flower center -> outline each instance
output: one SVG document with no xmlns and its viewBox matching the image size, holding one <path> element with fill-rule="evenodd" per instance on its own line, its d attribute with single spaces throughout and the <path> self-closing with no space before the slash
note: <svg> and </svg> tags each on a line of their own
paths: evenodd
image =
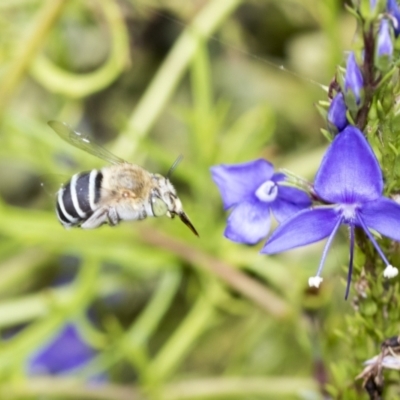
<svg viewBox="0 0 400 400">
<path fill-rule="evenodd" d="M 278 187 L 276 183 L 270 180 L 263 183 L 263 184 L 259 186 L 255 193 L 256 197 L 261 201 L 266 202 L 271 202 L 275 200 L 278 194 Z"/>
<path fill-rule="evenodd" d="M 345 223 L 352 224 L 356 219 L 356 212 L 358 208 L 358 204 L 344 204 L 340 205 L 339 210 L 343 218 Z"/>
</svg>

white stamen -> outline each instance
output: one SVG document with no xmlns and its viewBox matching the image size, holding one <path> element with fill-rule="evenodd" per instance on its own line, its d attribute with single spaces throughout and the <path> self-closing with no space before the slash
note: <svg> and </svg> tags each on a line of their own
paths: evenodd
<svg viewBox="0 0 400 400">
<path fill-rule="evenodd" d="M 357 205 L 359 204 L 344 204 L 339 207 L 339 209 L 346 222 L 354 221 L 356 215 L 356 211 L 359 206 Z"/>
<path fill-rule="evenodd" d="M 314 287 L 319 288 L 320 285 L 323 280 L 323 278 L 319 276 L 314 276 L 316 277 L 310 277 L 308 281 L 308 283 L 310 287 Z"/>
<path fill-rule="evenodd" d="M 278 188 L 275 182 L 269 180 L 265 182 L 257 189 L 255 194 L 258 199 L 264 202 L 271 202 L 275 200 L 278 194 Z"/>
<path fill-rule="evenodd" d="M 398 270 L 397 268 L 389 264 L 385 269 L 383 273 L 383 276 L 388 279 L 393 278 L 397 276 L 399 271 Z"/>
</svg>

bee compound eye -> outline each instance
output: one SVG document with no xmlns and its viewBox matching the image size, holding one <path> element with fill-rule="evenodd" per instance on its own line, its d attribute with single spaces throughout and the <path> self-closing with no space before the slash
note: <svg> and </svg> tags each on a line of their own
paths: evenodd
<svg viewBox="0 0 400 400">
<path fill-rule="evenodd" d="M 157 217 L 165 215 L 168 211 L 168 209 L 167 205 L 163 200 L 158 197 L 153 197 L 151 202 L 153 214 Z"/>
</svg>

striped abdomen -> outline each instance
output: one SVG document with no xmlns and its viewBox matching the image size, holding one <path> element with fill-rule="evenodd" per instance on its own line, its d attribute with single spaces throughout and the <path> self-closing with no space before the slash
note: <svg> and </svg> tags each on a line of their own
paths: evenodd
<svg viewBox="0 0 400 400">
<path fill-rule="evenodd" d="M 102 172 L 95 170 L 92 171 L 75 174 L 68 183 L 63 186 L 58 192 L 56 210 L 58 218 L 61 223 L 64 227 L 70 227 L 79 225 L 89 218 L 97 207 L 97 204 L 100 198 L 100 192 L 103 176 Z"/>
</svg>

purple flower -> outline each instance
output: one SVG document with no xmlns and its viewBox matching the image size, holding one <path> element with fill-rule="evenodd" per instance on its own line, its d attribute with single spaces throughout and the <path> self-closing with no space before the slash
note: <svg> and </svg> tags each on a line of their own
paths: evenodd
<svg viewBox="0 0 400 400">
<path fill-rule="evenodd" d="M 347 62 L 345 78 L 345 90 L 346 96 L 350 90 L 351 94 L 352 93 L 355 98 L 356 104 L 360 105 L 364 82 L 362 74 L 360 69 L 356 61 L 355 56 L 353 52 L 351 52 L 348 57 Z"/>
<path fill-rule="evenodd" d="M 277 221 L 281 222 L 295 213 L 311 205 L 310 199 L 306 193 L 298 189 L 283 185 L 287 176 L 281 173 L 275 173 L 272 164 L 262 158 L 254 161 L 231 165 L 219 165 L 211 168 L 212 178 L 219 188 L 225 209 L 234 208 L 228 219 L 225 236 L 232 241 L 249 244 L 254 244 L 268 235 L 270 228 L 270 212 L 272 211 Z"/>
<path fill-rule="evenodd" d="M 384 18 L 381 22 L 379 30 L 377 40 L 377 57 L 387 57 L 390 59 L 392 58 L 393 50 L 393 44 L 390 29 L 389 21 Z"/>
<path fill-rule="evenodd" d="M 327 119 L 328 119 L 328 123 L 336 128 L 336 131 L 341 131 L 347 126 L 348 122 L 346 115 L 347 108 L 345 103 L 344 98 L 342 93 L 338 93 L 333 99 L 329 107 Z"/>
<path fill-rule="evenodd" d="M 29 361 L 28 366 L 28 373 L 34 375 L 56 375 L 69 373 L 78 368 L 83 366 L 95 356 L 96 351 L 87 344 L 82 338 L 74 324 L 68 324 L 48 343 L 34 354 Z"/>
<path fill-rule="evenodd" d="M 391 20 L 393 24 L 395 36 L 397 37 L 399 35 L 400 31 L 400 10 L 396 0 L 388 0 L 387 3 L 387 12 L 392 16 Z"/>
<path fill-rule="evenodd" d="M 396 276 L 398 272 L 397 268 L 391 266 L 371 233 L 370 228 L 396 241 L 400 241 L 400 205 L 382 195 L 383 189 L 383 179 L 380 166 L 370 146 L 359 129 L 349 125 L 343 132 L 336 136 L 329 148 L 316 175 L 314 187 L 315 193 L 325 204 L 301 211 L 286 221 L 276 229 L 262 250 L 262 253 L 271 254 L 280 252 L 319 241 L 328 238 L 316 276 L 309 279 L 310 286 L 318 286 L 322 280 L 320 274 L 328 251 L 334 237 L 340 225 L 344 224 L 349 226 L 350 234 L 350 257 L 346 295 L 347 299 L 353 264 L 354 240 L 354 227 L 361 227 L 386 265 L 383 275 L 388 278 Z"/>
<path fill-rule="evenodd" d="M 371 10 L 375 10 L 377 0 L 370 0 L 370 8 Z"/>
</svg>

